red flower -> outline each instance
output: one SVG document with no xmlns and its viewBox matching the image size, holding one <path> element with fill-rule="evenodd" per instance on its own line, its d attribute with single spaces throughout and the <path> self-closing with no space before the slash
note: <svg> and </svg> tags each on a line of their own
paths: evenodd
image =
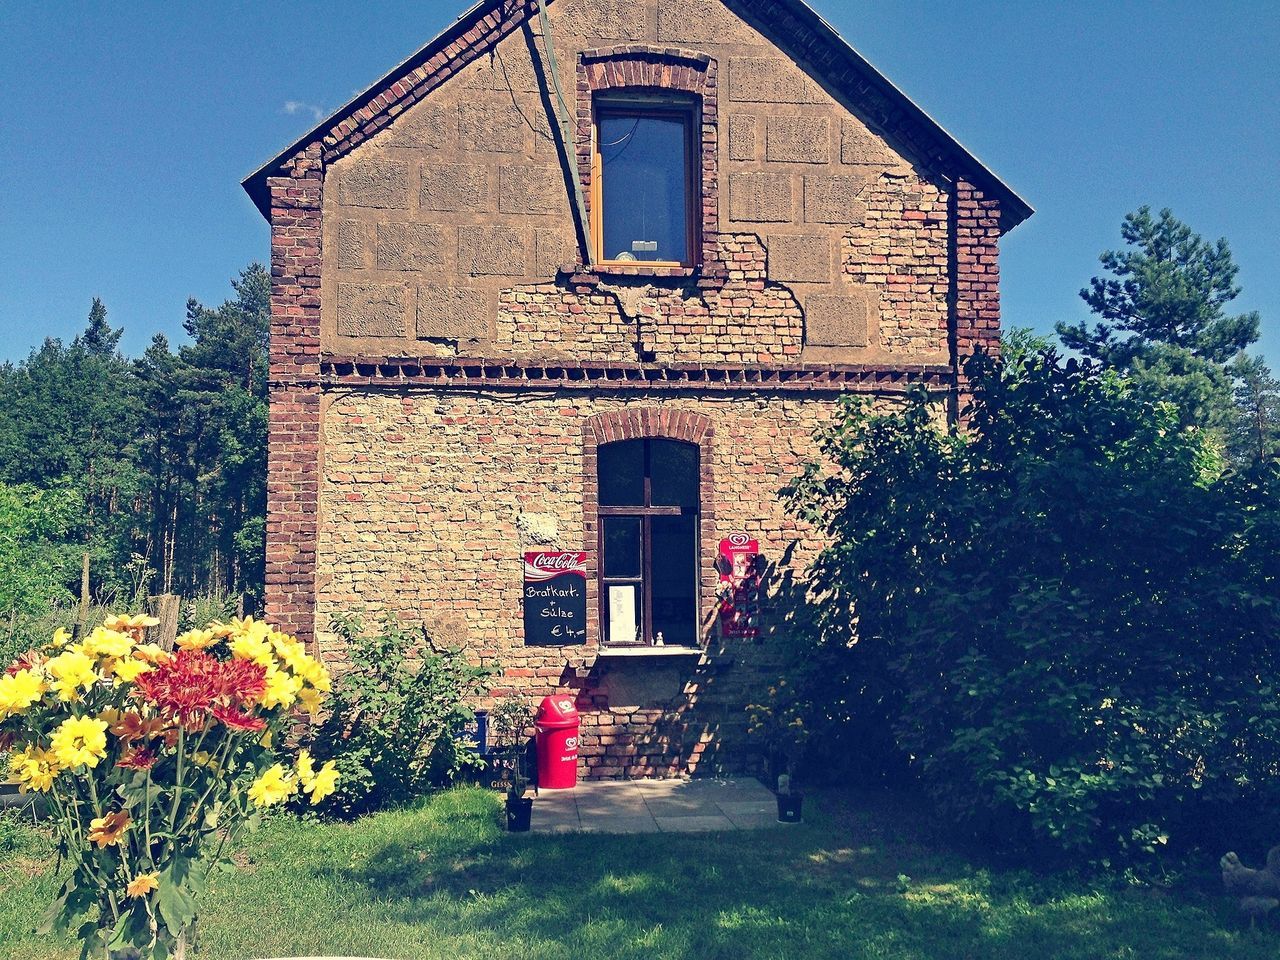
<svg viewBox="0 0 1280 960">
<path fill-rule="evenodd" d="M 228 727 L 233 729 L 258 732 L 265 729 L 267 725 L 264 719 L 234 708 L 228 707 L 214 706 L 211 711 L 213 716 Z"/>
<path fill-rule="evenodd" d="M 265 669 L 250 661 L 235 660 L 221 661 L 205 652 L 184 650 L 178 653 L 171 662 L 157 665 L 152 671 L 139 676 L 135 682 L 135 690 L 145 701 L 174 717 L 187 729 L 201 729 L 213 707 L 236 708 L 247 706 L 262 693 L 265 687 Z"/>
<path fill-rule="evenodd" d="M 117 762 L 117 767 L 136 770 L 148 770 L 154 765 L 157 759 L 156 751 L 148 747 L 134 747 L 127 751 Z"/>
</svg>

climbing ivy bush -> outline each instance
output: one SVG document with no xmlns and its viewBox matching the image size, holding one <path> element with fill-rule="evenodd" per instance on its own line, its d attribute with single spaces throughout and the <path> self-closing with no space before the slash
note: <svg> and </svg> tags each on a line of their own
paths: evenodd
<svg viewBox="0 0 1280 960">
<path fill-rule="evenodd" d="M 1199 843 L 1280 801 L 1280 468 L 1273 463 L 1234 473 L 1205 434 L 1180 425 L 1175 408 L 1142 398 L 1121 376 L 1040 350 L 1002 362 L 980 357 L 969 368 L 974 393 L 962 430 L 946 425 L 922 390 L 891 411 L 851 398 L 818 438 L 821 454 L 782 493 L 792 512 L 824 533 L 829 544 L 809 566 L 807 602 L 795 617 L 797 671 L 814 703 L 823 738 L 864 763 L 906 765 L 953 820 L 1013 848 L 1111 865 Z M 889 744 L 881 754 L 867 758 L 862 744 Z"/>
</svg>

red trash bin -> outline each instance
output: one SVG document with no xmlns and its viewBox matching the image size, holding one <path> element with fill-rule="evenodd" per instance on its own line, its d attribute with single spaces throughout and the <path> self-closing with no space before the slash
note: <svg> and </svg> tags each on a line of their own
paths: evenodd
<svg viewBox="0 0 1280 960">
<path fill-rule="evenodd" d="M 579 716 L 572 695 L 559 694 L 543 698 L 535 719 L 538 778 L 539 789 L 570 789 L 576 786 L 579 736 Z"/>
</svg>

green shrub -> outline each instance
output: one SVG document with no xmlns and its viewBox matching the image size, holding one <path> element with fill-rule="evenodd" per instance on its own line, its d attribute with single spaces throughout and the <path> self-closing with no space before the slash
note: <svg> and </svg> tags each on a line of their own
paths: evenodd
<svg viewBox="0 0 1280 960">
<path fill-rule="evenodd" d="M 338 789 L 322 808 L 326 813 L 347 818 L 410 801 L 454 779 L 461 769 L 477 761 L 459 742 L 463 724 L 475 716 L 466 702 L 483 692 L 491 670 L 471 664 L 460 649 L 435 650 L 425 629 L 414 631 L 403 628 L 391 616 L 382 617 L 376 629 L 368 630 L 358 615 L 336 618 L 334 626 L 350 657 L 350 668 L 338 677 L 329 705 L 331 712 L 314 734 L 312 752 L 320 760 L 335 760 L 340 774 Z"/>
<path fill-rule="evenodd" d="M 800 673 L 827 736 L 856 758 L 863 743 L 891 742 L 948 815 L 1014 847 L 1053 851 L 1081 860 L 1116 862 L 1202 841 L 1280 800 L 1280 469 L 1274 463 L 1245 474 L 1231 473 L 1203 434 L 1179 427 L 1175 409 L 1143 400 L 1118 376 L 1041 352 L 1002 365 L 982 358 L 971 367 L 976 395 L 966 432 L 943 428 L 923 391 L 889 413 L 853 399 L 820 438 L 823 456 L 783 492 L 792 510 L 830 537 L 812 567 Z"/>
</svg>

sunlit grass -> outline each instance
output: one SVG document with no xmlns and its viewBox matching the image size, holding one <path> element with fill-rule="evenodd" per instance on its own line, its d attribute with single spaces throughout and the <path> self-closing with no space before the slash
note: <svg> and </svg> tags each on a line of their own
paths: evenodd
<svg viewBox="0 0 1280 960">
<path fill-rule="evenodd" d="M 477 790 L 459 790 L 440 795 L 416 809 L 382 814 L 349 825 L 280 819 L 270 822 L 242 851 L 239 872 L 219 878 L 203 907 L 198 957 L 221 960 L 316 954 L 384 957 L 396 960 L 619 958 L 623 960 L 809 960 L 977 960 L 1092 960 L 1238 958 L 1275 960 L 1280 934 L 1244 927 L 1229 902 L 1215 893 L 1186 890 L 1170 894 L 1045 878 L 977 865 L 934 840 L 909 807 L 873 796 L 819 796 L 805 826 L 764 832 L 692 835 L 509 835 L 500 830 L 498 798 Z M 79 949 L 30 932 L 54 888 L 47 841 L 28 835 L 0 855 L 0 958 L 71 960 Z"/>
</svg>

